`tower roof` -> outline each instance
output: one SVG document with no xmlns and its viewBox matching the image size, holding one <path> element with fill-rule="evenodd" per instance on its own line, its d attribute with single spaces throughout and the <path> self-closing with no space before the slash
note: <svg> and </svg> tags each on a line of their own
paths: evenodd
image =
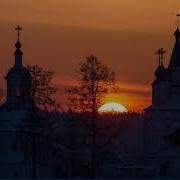
<svg viewBox="0 0 180 180">
<path fill-rule="evenodd" d="M 166 81 L 167 79 L 167 72 L 166 67 L 165 69 L 163 62 L 164 58 L 164 54 L 167 52 L 162 48 L 158 49 L 155 53 L 157 56 L 158 54 L 158 65 L 157 70 L 156 68 L 154 75 L 155 73 L 156 78 L 154 82 L 155 83 L 163 81 Z"/>
<path fill-rule="evenodd" d="M 19 26 L 17 26 L 15 30 L 17 31 L 17 42 L 15 44 L 15 48 L 16 48 L 14 53 L 15 57 L 15 63 L 13 67 L 9 70 L 5 78 L 8 79 L 12 77 L 19 76 L 19 77 L 28 79 L 30 78 L 30 74 L 28 70 L 23 66 L 22 61 L 22 57 L 23 53 L 21 49 L 21 45 L 22 47 L 20 40 L 20 31 L 23 29 Z"/>
<path fill-rule="evenodd" d="M 180 67 L 180 32 L 178 27 L 174 34 L 176 39 L 173 51 L 172 50 L 171 60 L 170 58 L 169 68 L 178 67 Z"/>
<path fill-rule="evenodd" d="M 15 45 L 16 50 L 15 51 L 14 53 L 15 57 L 15 65 L 17 68 L 21 68 L 23 66 L 22 63 L 22 57 L 23 53 L 21 49 L 21 45 L 22 47 L 20 40 L 20 33 L 22 30 L 23 29 L 19 26 L 17 26 L 15 30 L 17 31 L 17 41 Z"/>
<path fill-rule="evenodd" d="M 13 76 L 22 78 L 27 79 L 31 79 L 31 76 L 29 72 L 25 67 L 17 68 L 15 66 L 11 68 L 10 69 L 5 77 L 5 79 L 6 79 L 14 78 L 15 77 Z"/>
<path fill-rule="evenodd" d="M 179 23 L 179 19 L 180 15 L 178 13 L 177 16 L 177 28 L 175 32 L 174 31 L 175 41 L 174 49 L 173 49 L 169 65 L 169 68 L 178 67 L 180 67 L 180 36 Z"/>
</svg>

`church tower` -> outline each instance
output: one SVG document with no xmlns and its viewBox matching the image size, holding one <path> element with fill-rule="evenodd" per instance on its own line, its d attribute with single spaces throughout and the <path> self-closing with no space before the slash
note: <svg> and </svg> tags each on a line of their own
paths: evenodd
<svg viewBox="0 0 180 180">
<path fill-rule="evenodd" d="M 180 15 L 177 15 L 178 19 L 177 28 L 174 34 L 175 38 L 175 43 L 170 60 L 168 67 L 166 69 L 163 64 L 164 56 L 166 52 L 163 48 L 160 48 L 156 53 L 157 56 L 158 54 L 158 61 L 159 61 L 157 69 L 155 71 L 155 75 L 156 77 L 152 84 L 152 104 L 151 108 L 169 107 L 170 105 L 174 107 L 180 105 L 180 38 L 179 21 L 179 17 Z"/>
<path fill-rule="evenodd" d="M 16 47 L 14 54 L 15 58 L 15 62 L 12 68 L 10 69 L 5 78 L 7 82 L 7 96 L 5 105 L 11 108 L 16 108 L 14 107 L 23 108 L 25 107 L 30 103 L 31 99 L 31 81 L 32 79 L 30 73 L 23 65 L 22 59 L 23 53 L 21 49 L 20 35 L 21 27 L 18 26 L 16 29 L 17 33 L 17 41 L 15 45 L 15 49 Z"/>
<path fill-rule="evenodd" d="M 158 59 L 159 63 L 157 68 L 155 72 L 156 77 L 152 84 L 152 103 L 149 107 L 145 109 L 144 137 L 144 146 L 146 163 L 153 165 L 156 169 L 157 176 L 167 176 L 176 178 L 180 178 L 180 173 L 178 167 L 180 166 L 179 155 L 180 148 L 174 146 L 171 139 L 172 135 L 180 129 L 180 41 L 179 18 L 177 28 L 174 34 L 175 36 L 175 43 L 170 60 L 168 67 L 164 67 L 163 62 L 163 56 L 165 52 L 162 48 L 157 51 Z M 178 19 L 180 15 L 177 15 Z M 177 155 L 176 150 L 178 153 Z"/>
<path fill-rule="evenodd" d="M 19 150 L 15 147 L 15 142 L 18 135 L 20 133 L 24 135 L 19 129 L 22 121 L 27 117 L 27 113 L 31 104 L 31 82 L 32 78 L 29 72 L 23 65 L 22 58 L 23 54 L 21 49 L 20 34 L 21 29 L 19 26 L 16 28 L 17 32 L 17 41 L 15 45 L 15 53 L 14 51 L 15 60 L 14 64 L 7 74 L 5 78 L 7 82 L 7 94 L 6 101 L 0 108 L 0 146 L 1 144 L 0 153 L 0 178 L 5 178 L 10 177 L 8 178 L 21 177 L 28 177 L 29 173 L 29 165 L 25 162 L 24 153 Z"/>
<path fill-rule="evenodd" d="M 26 157 L 23 149 L 18 147 L 18 143 L 21 147 L 21 141 L 24 143 L 26 140 L 31 146 L 31 140 L 28 138 L 32 136 L 32 132 L 27 129 L 33 127 L 29 122 L 33 120 L 32 118 L 27 118 L 32 109 L 31 89 L 32 77 L 30 73 L 23 65 L 23 61 L 22 59 L 23 53 L 21 49 L 20 34 L 21 29 L 19 26 L 16 28 L 17 32 L 17 41 L 15 45 L 15 53 L 14 51 L 15 60 L 14 64 L 7 74 L 5 78 L 7 82 L 7 94 L 6 101 L 0 108 L 0 178 L 25 178 L 32 177 L 33 167 L 35 167 L 31 161 L 31 154 L 28 158 Z M 43 164 L 38 162 L 37 165 L 37 172 L 39 177 L 44 177 L 49 175 L 51 169 Z"/>
</svg>

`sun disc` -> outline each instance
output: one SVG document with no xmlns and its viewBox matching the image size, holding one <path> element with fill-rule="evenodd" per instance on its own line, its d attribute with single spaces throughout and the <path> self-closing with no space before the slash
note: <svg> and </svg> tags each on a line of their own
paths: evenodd
<svg viewBox="0 0 180 180">
<path fill-rule="evenodd" d="M 98 112 L 99 111 L 101 113 L 112 113 L 113 112 L 118 113 L 127 112 L 127 108 L 122 105 L 123 104 L 115 103 L 107 103 L 103 105 L 99 108 Z"/>
</svg>

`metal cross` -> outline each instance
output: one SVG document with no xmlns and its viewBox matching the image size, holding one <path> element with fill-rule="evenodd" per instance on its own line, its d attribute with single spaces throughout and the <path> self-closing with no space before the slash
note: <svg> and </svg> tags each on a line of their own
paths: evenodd
<svg viewBox="0 0 180 180">
<path fill-rule="evenodd" d="M 20 31 L 23 29 L 18 25 L 15 30 L 17 31 L 18 39 L 19 41 L 20 35 Z"/>
<path fill-rule="evenodd" d="M 167 51 L 162 48 L 161 48 L 159 49 L 154 53 L 157 55 L 158 55 L 159 66 L 163 65 L 163 61 L 164 55 L 166 52 Z"/>
</svg>

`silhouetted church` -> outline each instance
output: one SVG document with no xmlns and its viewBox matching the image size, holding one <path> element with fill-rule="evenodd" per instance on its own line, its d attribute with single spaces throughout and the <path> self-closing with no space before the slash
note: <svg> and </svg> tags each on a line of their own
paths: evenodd
<svg viewBox="0 0 180 180">
<path fill-rule="evenodd" d="M 180 126 L 180 31 L 178 27 L 174 34 L 175 38 L 175 43 L 174 47 L 168 67 L 166 69 L 163 63 L 163 58 L 165 52 L 163 48 L 159 49 L 156 53 L 158 56 L 159 63 L 157 68 L 155 72 L 155 79 L 152 84 L 152 105 L 145 110 L 146 119 L 144 128 L 145 136 L 144 138 L 146 163 L 154 167 L 157 176 L 161 176 L 180 177 L 180 173 L 179 168 L 180 164 L 180 137 L 177 132 L 179 132 Z M 174 144 L 175 141 L 179 143 Z"/>
<path fill-rule="evenodd" d="M 14 53 L 15 59 L 13 67 L 10 69 L 4 79 L 7 81 L 7 94 L 5 103 L 0 107 L 0 147 L 1 145 L 0 152 L 0 177 L 9 177 L 28 176 L 29 173 L 28 166 L 25 161 L 23 153 L 17 150 L 14 144 L 15 138 L 19 130 L 18 126 L 22 120 L 26 117 L 28 111 L 31 105 L 31 84 L 32 78 L 30 73 L 23 65 L 22 57 L 23 53 L 21 49 L 20 34 L 21 29 L 19 26 L 16 28 L 18 37 L 15 47 L 16 48 Z"/>
<path fill-rule="evenodd" d="M 21 49 L 21 43 L 19 37 L 20 39 L 20 32 L 21 28 L 19 26 L 15 29 L 18 31 L 18 37 L 17 41 L 15 45 L 16 49 L 14 53 L 15 59 L 15 61 L 13 67 L 10 69 L 5 77 L 5 78 L 7 82 L 7 94 L 6 101 L 2 107 L 3 108 L 16 110 L 14 109 L 25 109 L 30 105 L 31 99 L 31 82 L 32 78 L 30 73 L 23 65 L 22 59 L 23 53 Z"/>
<path fill-rule="evenodd" d="M 0 178 L 7 177 L 32 177 L 32 166 L 30 162 L 26 160 L 23 152 L 16 148 L 15 141 L 18 133 L 25 133 L 20 131 L 20 125 L 23 120 L 27 118 L 28 113 L 31 109 L 32 105 L 31 90 L 32 77 L 30 73 L 27 68 L 23 66 L 23 58 L 22 60 L 23 53 L 21 49 L 20 34 L 21 29 L 19 26 L 16 28 L 18 37 L 17 36 L 17 41 L 15 45 L 15 53 L 14 51 L 15 61 L 13 67 L 10 69 L 4 79 L 7 81 L 7 95 L 5 103 L 0 107 Z M 47 170 L 43 170 L 43 168 L 39 168 L 45 172 L 41 173 L 45 176 L 47 175 Z"/>
</svg>

